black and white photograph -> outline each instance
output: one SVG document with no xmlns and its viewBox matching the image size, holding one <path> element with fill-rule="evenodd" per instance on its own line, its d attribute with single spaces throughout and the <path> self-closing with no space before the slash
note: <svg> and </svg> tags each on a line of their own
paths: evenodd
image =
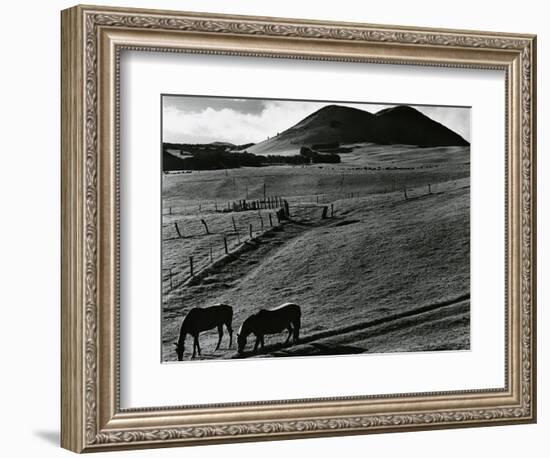
<svg viewBox="0 0 550 458">
<path fill-rule="evenodd" d="M 162 212 L 161 362 L 247 358 L 329 356 L 405 352 L 462 351 L 470 349 L 470 107 L 371 103 L 343 101 L 291 100 L 167 94 L 161 95 Z"/>
</svg>

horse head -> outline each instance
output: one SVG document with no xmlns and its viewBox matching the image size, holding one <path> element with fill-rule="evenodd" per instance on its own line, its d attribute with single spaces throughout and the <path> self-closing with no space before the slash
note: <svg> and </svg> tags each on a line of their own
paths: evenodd
<svg viewBox="0 0 550 458">
<path fill-rule="evenodd" d="M 184 344 L 182 342 L 181 346 L 179 342 L 174 344 L 176 348 L 177 358 L 178 356 L 178 361 L 183 361 L 184 348 Z"/>
<path fill-rule="evenodd" d="M 240 332 L 241 333 L 237 333 L 238 353 L 241 354 L 243 353 L 247 342 L 247 337 L 244 333 Z"/>
</svg>

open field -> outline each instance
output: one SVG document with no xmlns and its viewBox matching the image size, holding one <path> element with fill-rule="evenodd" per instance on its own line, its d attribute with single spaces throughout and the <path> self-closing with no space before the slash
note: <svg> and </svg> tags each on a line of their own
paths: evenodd
<svg viewBox="0 0 550 458">
<path fill-rule="evenodd" d="M 213 209 L 216 202 L 222 203 L 229 200 L 249 198 L 254 199 L 263 198 L 264 185 L 268 195 L 291 196 L 299 197 L 326 194 L 332 198 L 352 192 L 370 194 L 401 190 L 404 186 L 413 187 L 452 180 L 469 176 L 469 147 L 442 147 L 424 148 L 402 145 L 389 145 L 355 144 L 352 152 L 341 154 L 342 162 L 338 164 L 325 164 L 302 166 L 283 165 L 253 168 L 247 167 L 226 170 L 196 171 L 185 173 L 166 173 L 163 179 L 163 202 L 166 214 L 170 206 L 174 209 L 194 207 L 197 212 L 199 204 L 203 203 L 202 210 Z"/>
<path fill-rule="evenodd" d="M 277 166 L 167 174 L 163 178 L 163 361 L 176 360 L 174 346 L 182 319 L 190 309 L 223 302 L 233 306 L 235 331 L 246 317 L 261 308 L 270 308 L 289 301 L 298 303 L 302 309 L 301 344 L 283 348 L 284 334 L 267 337 L 264 355 L 279 356 L 457 349 L 469 349 L 469 147 L 420 148 L 361 144 L 349 153 L 342 154 L 342 163 L 304 166 Z M 279 222 L 275 214 L 278 207 L 230 212 L 232 202 L 262 200 L 265 196 L 288 201 L 291 219 Z M 236 348 L 227 349 L 228 337 L 224 337 L 221 349 L 214 353 L 218 333 L 214 330 L 200 334 L 203 359 L 236 357 Z M 189 256 L 193 258 L 194 276 L 190 277 Z M 328 211 L 325 220 L 321 216 L 325 205 Z"/>
</svg>

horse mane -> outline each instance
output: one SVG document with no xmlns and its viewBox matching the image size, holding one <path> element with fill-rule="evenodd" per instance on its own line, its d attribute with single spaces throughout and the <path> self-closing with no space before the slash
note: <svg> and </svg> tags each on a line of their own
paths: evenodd
<svg viewBox="0 0 550 458">
<path fill-rule="evenodd" d="M 298 305 L 292 302 L 287 302 L 280 305 L 269 309 L 269 311 L 275 311 L 281 309 L 290 305 Z M 264 310 L 266 309 L 261 309 Z"/>
<path fill-rule="evenodd" d="M 186 315 L 182 323 L 181 328 L 182 330 L 186 328 L 186 327 L 193 317 L 193 316 L 196 312 L 197 308 L 192 308 Z"/>
</svg>

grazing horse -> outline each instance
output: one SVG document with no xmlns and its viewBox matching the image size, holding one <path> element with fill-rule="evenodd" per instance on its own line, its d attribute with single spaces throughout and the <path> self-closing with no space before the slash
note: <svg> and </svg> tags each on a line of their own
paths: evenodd
<svg viewBox="0 0 550 458">
<path fill-rule="evenodd" d="M 268 310 L 262 309 L 257 313 L 250 316 L 243 322 L 237 335 L 238 347 L 238 352 L 242 354 L 247 342 L 247 337 L 253 333 L 256 337 L 254 348 L 255 353 L 260 345 L 264 349 L 264 336 L 267 334 L 276 334 L 288 329 L 288 335 L 285 344 L 287 344 L 292 336 L 294 345 L 298 342 L 301 319 L 301 309 L 297 304 L 291 303 L 285 303 L 278 307 Z"/>
<path fill-rule="evenodd" d="M 218 351 L 223 335 L 223 325 L 225 325 L 230 337 L 229 349 L 232 345 L 232 322 L 233 310 L 230 305 L 219 304 L 214 306 L 203 308 L 194 308 L 190 310 L 184 319 L 181 326 L 179 340 L 175 345 L 178 361 L 183 361 L 184 345 L 186 335 L 189 334 L 194 338 L 193 347 L 193 353 L 191 359 L 195 358 L 197 349 L 199 356 L 201 355 L 201 351 L 198 338 L 200 332 L 212 329 L 217 327 L 219 338 L 216 348 Z"/>
</svg>

